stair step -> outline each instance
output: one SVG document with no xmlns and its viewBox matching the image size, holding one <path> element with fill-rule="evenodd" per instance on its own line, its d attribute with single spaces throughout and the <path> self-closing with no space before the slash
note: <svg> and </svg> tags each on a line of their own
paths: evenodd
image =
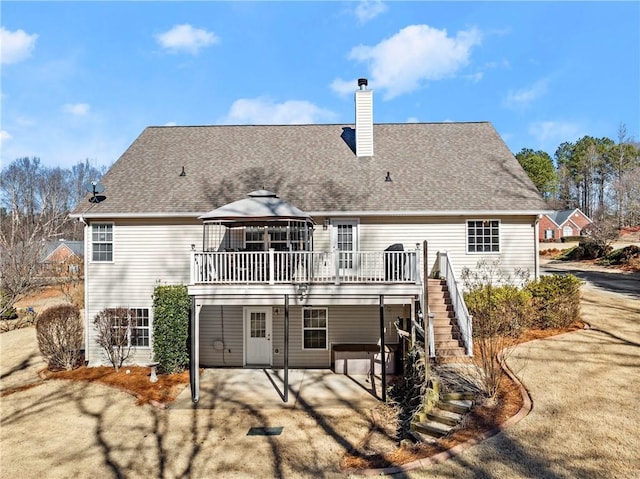
<svg viewBox="0 0 640 479">
<path fill-rule="evenodd" d="M 441 437 L 446 435 L 453 429 L 452 426 L 446 425 L 438 422 L 432 421 L 427 421 L 425 422 L 416 422 L 411 424 L 411 429 L 430 436 L 435 437 Z"/>
<path fill-rule="evenodd" d="M 472 392 L 464 391 L 456 391 L 452 392 L 442 393 L 439 398 L 443 401 L 466 400 L 472 401 L 476 399 L 476 394 Z"/>
<path fill-rule="evenodd" d="M 465 357 L 466 355 L 465 349 L 461 347 L 457 347 L 459 348 L 451 348 L 441 349 L 436 351 L 436 356 L 447 357 Z"/>
<path fill-rule="evenodd" d="M 439 340 L 438 338 L 434 338 L 434 343 L 436 350 L 443 349 L 452 349 L 461 348 L 461 346 L 458 340 L 451 339 L 450 335 L 447 340 Z"/>
<path fill-rule="evenodd" d="M 440 401 L 436 403 L 436 407 L 441 410 L 443 410 L 459 414 L 466 414 L 471 408 L 473 404 L 473 400 L 464 399 L 459 400 L 454 400 Z"/>
<path fill-rule="evenodd" d="M 428 412 L 426 416 L 429 420 L 433 422 L 438 422 L 450 426 L 455 426 L 460 423 L 464 415 L 453 412 L 436 408 Z"/>
</svg>

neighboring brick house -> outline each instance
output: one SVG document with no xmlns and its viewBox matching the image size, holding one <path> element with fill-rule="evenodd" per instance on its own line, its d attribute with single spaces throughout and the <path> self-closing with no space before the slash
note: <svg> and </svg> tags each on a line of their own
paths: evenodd
<svg viewBox="0 0 640 479">
<path fill-rule="evenodd" d="M 582 235 L 584 228 L 592 223 L 592 220 L 585 215 L 579 208 L 557 211 L 543 215 L 540 221 L 539 226 L 540 241 L 561 241 L 564 237 L 578 236 Z"/>
<path fill-rule="evenodd" d="M 62 240 L 47 242 L 41 263 L 41 271 L 43 275 L 54 277 L 66 277 L 83 274 L 84 246 L 84 241 Z"/>
</svg>

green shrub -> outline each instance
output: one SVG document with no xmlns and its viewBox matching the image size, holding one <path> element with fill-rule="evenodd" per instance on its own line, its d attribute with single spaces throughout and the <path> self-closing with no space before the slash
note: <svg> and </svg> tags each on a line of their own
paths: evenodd
<svg viewBox="0 0 640 479">
<path fill-rule="evenodd" d="M 13 319 L 17 318 L 18 316 L 16 309 L 12 306 L 8 306 L 7 304 L 9 300 L 7 296 L 4 292 L 0 291 L 0 311 L 3 311 L 0 317 L 0 319 L 4 320 Z"/>
<path fill-rule="evenodd" d="M 640 247 L 635 245 L 632 245 L 619 249 L 613 251 L 600 260 L 597 264 L 606 265 L 627 265 L 631 263 L 634 259 L 640 258 Z"/>
<path fill-rule="evenodd" d="M 159 364 L 160 371 L 169 374 L 182 371 L 188 366 L 189 358 L 187 342 L 188 338 L 189 314 L 191 304 L 186 285 L 170 285 L 168 286 L 157 286 L 154 291 L 153 298 L 154 315 L 153 326 L 153 344 L 154 358 Z"/>
<path fill-rule="evenodd" d="M 566 275 L 546 275 L 528 284 L 525 288 L 531 295 L 535 312 L 530 327 L 544 329 L 567 327 L 580 319 L 580 291 L 581 281 L 572 274 Z"/>
<path fill-rule="evenodd" d="M 473 318 L 473 334 L 474 338 L 499 336 L 518 337 L 531 321 L 533 310 L 531 293 L 525 289 L 520 289 L 513 285 L 505 285 L 497 287 L 489 285 L 484 285 L 465 293 L 464 298 L 468 309 Z"/>
<path fill-rule="evenodd" d="M 83 337 L 83 326 L 80 316 L 80 311 L 76 306 L 68 305 L 60 305 L 48 309 L 39 315 L 36 325 L 36 331 L 39 350 L 47 361 L 50 369 L 61 369 L 70 370 L 79 366 Z"/>
</svg>

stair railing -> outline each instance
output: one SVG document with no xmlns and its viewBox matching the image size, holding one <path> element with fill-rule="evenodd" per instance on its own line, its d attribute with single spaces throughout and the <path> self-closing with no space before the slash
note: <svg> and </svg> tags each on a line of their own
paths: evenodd
<svg viewBox="0 0 640 479">
<path fill-rule="evenodd" d="M 446 280 L 447 287 L 451 298 L 453 308 L 465 347 L 467 356 L 473 357 L 472 327 L 472 317 L 469 313 L 464 300 L 461 289 L 457 283 L 452 265 L 447 252 L 438 252 L 439 268 L 440 276 Z"/>
</svg>

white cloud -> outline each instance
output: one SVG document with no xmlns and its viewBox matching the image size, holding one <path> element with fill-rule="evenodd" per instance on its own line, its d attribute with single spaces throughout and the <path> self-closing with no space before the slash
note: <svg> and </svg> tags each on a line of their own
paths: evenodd
<svg viewBox="0 0 640 479">
<path fill-rule="evenodd" d="M 28 34 L 22 30 L 17 30 L 13 32 L 7 30 L 3 27 L 0 27 L 0 55 L 2 64 L 10 64 L 22 61 L 30 57 L 34 49 L 38 35 L 36 34 Z"/>
<path fill-rule="evenodd" d="M 446 30 L 439 30 L 426 25 L 412 25 L 404 28 L 394 35 L 373 46 L 362 45 L 353 48 L 348 57 L 359 62 L 369 65 L 369 73 L 372 87 L 385 92 L 384 97 L 388 99 L 416 90 L 426 81 L 433 81 L 455 76 L 459 71 L 468 64 L 472 48 L 481 43 L 482 35 L 476 28 L 457 32 L 455 37 L 448 36 Z M 345 83 L 351 85 L 350 91 L 354 90 L 355 80 L 346 82 L 340 78 L 333 82 L 332 87 L 339 93 L 345 93 L 342 89 Z"/>
<path fill-rule="evenodd" d="M 174 26 L 169 30 L 161 34 L 155 35 L 156 40 L 162 48 L 174 53 L 181 52 L 185 52 L 196 55 L 199 51 L 202 48 L 219 42 L 219 38 L 214 33 L 201 29 L 195 28 L 188 24 Z"/>
<path fill-rule="evenodd" d="M 5 130 L 0 130 L 0 145 L 9 140 L 11 140 L 12 136 Z"/>
<path fill-rule="evenodd" d="M 548 89 L 548 81 L 544 79 L 538 81 L 531 86 L 517 90 L 509 90 L 504 102 L 507 107 L 512 108 L 518 108 L 527 106 L 537 99 L 545 95 Z"/>
<path fill-rule="evenodd" d="M 387 10 L 387 6 L 380 0 L 361 0 L 357 5 L 354 11 L 354 13 L 360 24 L 366 23 Z"/>
<path fill-rule="evenodd" d="M 416 117 L 409 117 L 406 121 L 406 123 L 419 123 L 419 119 Z"/>
<path fill-rule="evenodd" d="M 166 123 L 163 125 L 169 127 L 173 126 L 177 126 L 177 123 L 173 121 L 171 121 Z"/>
<path fill-rule="evenodd" d="M 289 100 L 282 103 L 275 103 L 271 99 L 263 97 L 252 99 L 240 99 L 235 101 L 231 107 L 228 114 L 219 122 L 223 124 L 276 124 L 280 125 L 291 124 L 312 124 L 320 122 L 327 122 L 332 120 L 336 117 L 333 112 L 318 107 L 310 102 L 304 101 Z"/>
<path fill-rule="evenodd" d="M 74 104 L 64 104 L 62 107 L 62 111 L 69 114 L 76 116 L 84 116 L 89 112 L 90 108 L 89 104 L 83 103 L 76 103 Z"/>
<path fill-rule="evenodd" d="M 581 126 L 575 123 L 558 121 L 540 121 L 529 124 L 528 133 L 536 139 L 541 146 L 554 145 L 558 145 L 568 139 L 583 137 Z"/>
</svg>

